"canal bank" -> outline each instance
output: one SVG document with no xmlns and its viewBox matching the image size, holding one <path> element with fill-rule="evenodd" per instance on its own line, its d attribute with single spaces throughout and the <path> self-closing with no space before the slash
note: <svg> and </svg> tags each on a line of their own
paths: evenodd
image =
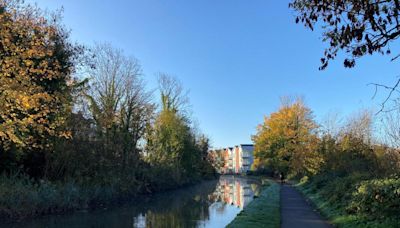
<svg viewBox="0 0 400 228">
<path fill-rule="evenodd" d="M 247 206 L 244 210 L 239 213 L 236 217 L 228 226 L 229 227 L 280 227 L 280 186 L 276 182 L 269 180 L 263 180 L 262 190 L 259 196 Z"/>
<path fill-rule="evenodd" d="M 238 176 L 220 176 L 218 180 L 204 181 L 202 183 L 180 189 L 138 198 L 124 204 L 113 207 L 91 211 L 82 210 L 71 214 L 59 215 L 49 215 L 38 218 L 25 220 L 17 223 L 7 223 L 0 222 L 0 227 L 8 228 L 43 227 L 59 227 L 63 228 L 70 227 L 224 227 L 231 222 L 242 209 L 247 207 L 255 197 L 261 193 L 261 183 L 257 179 Z"/>
</svg>

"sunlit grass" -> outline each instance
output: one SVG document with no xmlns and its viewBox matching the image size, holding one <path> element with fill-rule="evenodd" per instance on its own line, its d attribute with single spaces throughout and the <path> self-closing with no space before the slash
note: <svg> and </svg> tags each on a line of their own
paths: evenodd
<svg viewBox="0 0 400 228">
<path fill-rule="evenodd" d="M 237 217 L 226 227 L 280 227 L 280 186 L 274 182 L 268 181 L 264 186 L 258 198 L 254 199 L 244 210 L 237 215 Z"/>
</svg>

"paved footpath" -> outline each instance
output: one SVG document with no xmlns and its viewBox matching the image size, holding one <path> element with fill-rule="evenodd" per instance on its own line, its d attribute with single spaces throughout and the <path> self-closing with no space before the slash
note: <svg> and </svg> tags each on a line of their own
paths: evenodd
<svg viewBox="0 0 400 228">
<path fill-rule="evenodd" d="M 309 205 L 301 194 L 293 187 L 289 185 L 285 184 L 281 186 L 281 227 L 284 228 L 331 228 L 332 226 L 327 223 L 323 218 L 321 218 L 317 212 L 313 210 L 312 206 Z"/>
</svg>

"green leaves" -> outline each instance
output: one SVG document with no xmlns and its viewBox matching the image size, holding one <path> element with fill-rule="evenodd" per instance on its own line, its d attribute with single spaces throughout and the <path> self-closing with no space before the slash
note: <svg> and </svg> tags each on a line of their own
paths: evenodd
<svg viewBox="0 0 400 228">
<path fill-rule="evenodd" d="M 358 212 L 366 214 L 375 218 L 397 215 L 400 208 L 400 178 L 386 178 L 384 179 L 375 179 L 362 182 L 355 192 L 353 194 L 352 200 L 347 210 L 350 212 Z"/>
<path fill-rule="evenodd" d="M 183 88 L 177 80 L 165 74 L 160 75 L 159 84 L 162 108 L 152 125 L 148 126 L 148 133 L 146 136 L 146 160 L 155 168 L 169 169 L 173 180 L 180 184 L 184 183 L 188 180 L 193 180 L 200 177 L 200 175 L 209 173 L 212 168 L 207 159 L 208 148 L 209 144 L 208 139 L 204 136 L 199 136 L 191 125 L 189 117 L 185 115 L 185 106 L 187 102 L 186 96 L 183 93 Z"/>
</svg>

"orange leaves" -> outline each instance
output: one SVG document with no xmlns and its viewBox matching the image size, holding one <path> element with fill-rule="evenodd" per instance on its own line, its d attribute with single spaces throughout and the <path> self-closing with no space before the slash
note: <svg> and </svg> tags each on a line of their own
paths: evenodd
<svg viewBox="0 0 400 228">
<path fill-rule="evenodd" d="M 24 95 L 21 99 L 21 103 L 23 107 L 23 108 L 28 109 L 32 108 L 31 107 L 31 101 L 32 101 L 29 97 L 25 96 Z"/>
<path fill-rule="evenodd" d="M 256 164 L 261 164 L 266 165 L 275 170 L 287 171 L 288 170 L 296 174 L 303 172 L 314 172 L 321 162 L 319 156 L 314 154 L 314 144 L 317 139 L 315 132 L 317 125 L 313 119 L 312 111 L 304 105 L 303 101 L 298 99 L 290 103 L 285 104 L 277 111 L 264 118 L 264 123 L 258 126 L 257 133 L 253 138 L 255 145 L 255 150 Z"/>
<path fill-rule="evenodd" d="M 68 137 L 68 133 L 60 130 L 71 103 L 71 84 L 67 85 L 73 70 L 74 47 L 66 40 L 68 36 L 58 25 L 48 21 L 43 17 L 41 12 L 35 8 L 20 8 L 6 7 L 6 11 L 0 12 L 0 137 L 0 143 L 5 146 L 12 144 L 22 147 L 35 147 L 46 146 L 48 140 L 52 137 Z"/>
</svg>

